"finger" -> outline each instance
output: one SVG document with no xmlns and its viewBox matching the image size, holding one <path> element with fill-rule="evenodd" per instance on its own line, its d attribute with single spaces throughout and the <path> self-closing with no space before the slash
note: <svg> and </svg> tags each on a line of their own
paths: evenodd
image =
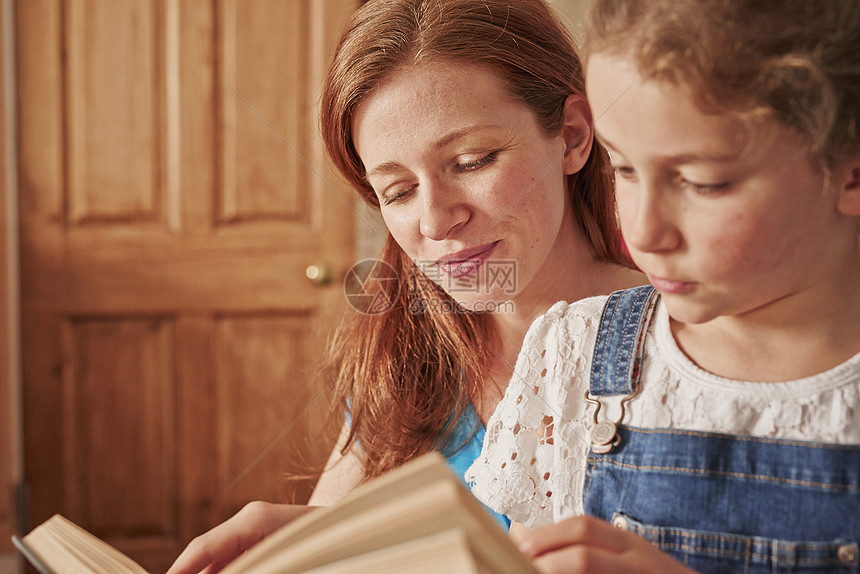
<svg viewBox="0 0 860 574">
<path fill-rule="evenodd" d="M 222 563 L 214 563 L 207 566 L 200 574 L 216 574 L 222 570 L 226 565 Z"/>
<path fill-rule="evenodd" d="M 532 530 L 522 524 L 516 521 L 512 521 L 509 528 L 508 533 L 509 536 L 514 543 L 518 545 L 523 538 Z"/>
<path fill-rule="evenodd" d="M 303 505 L 274 504 L 258 501 L 247 503 L 236 515 L 204 534 L 192 540 L 170 568 L 166 574 L 213 574 L 219 571 L 227 564 L 278 528 L 314 508 Z"/>
<path fill-rule="evenodd" d="M 628 565 L 624 565 L 616 554 L 610 551 L 589 546 L 579 545 L 575 546 L 568 546 L 559 550 L 549 552 L 535 559 L 534 566 L 543 574 L 584 574 L 599 573 L 603 574 L 616 572 L 628 574 L 632 572 Z"/>
<path fill-rule="evenodd" d="M 570 546 L 583 545 L 603 549 L 614 552 L 621 552 L 634 544 L 636 535 L 619 529 L 604 521 L 590 516 L 580 516 L 524 533 L 519 542 L 519 548 L 526 556 L 536 557 L 549 552 Z"/>
<path fill-rule="evenodd" d="M 599 520 L 600 524 L 590 525 L 587 535 L 580 537 L 580 542 L 572 543 L 568 537 L 563 544 L 556 549 L 547 551 L 537 557 L 534 562 L 538 570 L 546 574 L 589 574 L 593 573 L 656 574 L 695 574 L 694 572 L 640 536 L 633 533 L 619 530 L 608 523 Z M 579 520 L 575 522 L 585 522 L 588 527 L 588 520 Z M 568 529 L 573 525 L 564 525 L 564 529 Z M 597 518 L 590 521 L 597 522 Z"/>
<path fill-rule="evenodd" d="M 245 532 L 241 531 L 237 532 L 228 527 L 229 521 L 194 539 L 182 552 L 166 574 L 196 574 L 200 572 L 207 574 L 213 574 L 221 570 L 224 564 L 228 563 L 262 539 L 264 535 L 256 531 Z"/>
<path fill-rule="evenodd" d="M 274 527 L 267 525 L 268 520 L 264 518 L 269 505 L 250 503 L 238 513 L 226 521 L 192 540 L 172 565 L 166 574 L 214 574 L 239 555 L 265 537 Z"/>
</svg>

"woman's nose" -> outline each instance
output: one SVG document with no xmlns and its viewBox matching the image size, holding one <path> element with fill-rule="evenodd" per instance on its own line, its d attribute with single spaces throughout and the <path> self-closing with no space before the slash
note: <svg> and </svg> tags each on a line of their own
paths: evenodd
<svg viewBox="0 0 860 574">
<path fill-rule="evenodd" d="M 619 211 L 624 239 L 630 249 L 642 252 L 663 252 L 672 251 L 681 245 L 681 236 L 674 217 L 677 210 L 672 197 L 655 185 L 642 185 L 636 193 L 626 194 L 626 198 L 619 197 Z"/>
<path fill-rule="evenodd" d="M 450 237 L 469 220 L 471 211 L 465 200 L 464 195 L 461 191 L 438 181 L 426 183 L 421 190 L 422 208 L 419 226 L 419 230 L 424 237 L 433 240 L 443 240 Z"/>
</svg>

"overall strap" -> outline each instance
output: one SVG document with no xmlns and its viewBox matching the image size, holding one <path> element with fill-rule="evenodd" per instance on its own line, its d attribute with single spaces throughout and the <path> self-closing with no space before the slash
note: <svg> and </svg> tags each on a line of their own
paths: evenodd
<svg viewBox="0 0 860 574">
<path fill-rule="evenodd" d="M 613 292 L 607 300 L 602 313 L 593 355 L 590 382 L 590 391 L 593 396 L 600 396 L 624 394 L 633 394 L 638 386 L 644 336 L 658 298 L 656 291 L 651 285 Z"/>
</svg>

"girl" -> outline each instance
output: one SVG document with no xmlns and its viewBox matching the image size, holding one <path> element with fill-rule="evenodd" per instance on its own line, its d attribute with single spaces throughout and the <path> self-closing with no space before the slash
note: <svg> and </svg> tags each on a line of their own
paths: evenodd
<svg viewBox="0 0 860 574">
<path fill-rule="evenodd" d="M 858 571 L 860 528 L 860 255 L 858 244 L 860 188 L 860 5 L 852 0 L 789 3 L 754 0 L 599 0 L 594 8 L 587 43 L 587 93 L 596 117 L 596 134 L 611 152 L 622 233 L 635 263 L 647 274 L 653 286 L 555 306 L 530 327 L 508 391 L 489 423 L 482 454 L 468 473 L 478 499 L 532 528 L 558 523 L 522 536 L 522 547 L 545 571 L 640 571 L 765 572 Z"/>
<path fill-rule="evenodd" d="M 333 382 L 335 408 L 349 412 L 349 420 L 309 503 L 316 505 L 332 503 L 357 484 L 433 449 L 442 451 L 460 477 L 478 455 L 486 421 L 502 395 L 528 325 L 559 298 L 573 300 L 643 283 L 645 278 L 625 265 L 605 151 L 593 142 L 580 62 L 566 32 L 543 0 L 373 0 L 359 10 L 342 35 L 322 96 L 322 134 L 332 161 L 367 202 L 380 209 L 390 234 L 380 258 L 402 278 L 399 292 L 393 282 L 380 283 L 395 304 L 388 312 L 372 315 L 354 314 L 336 336 L 326 380 Z M 308 507 L 252 503 L 230 520 L 192 542 L 169 572 L 196 572 L 208 564 L 226 562 Z M 493 281 L 491 266 L 512 281 Z"/>
</svg>

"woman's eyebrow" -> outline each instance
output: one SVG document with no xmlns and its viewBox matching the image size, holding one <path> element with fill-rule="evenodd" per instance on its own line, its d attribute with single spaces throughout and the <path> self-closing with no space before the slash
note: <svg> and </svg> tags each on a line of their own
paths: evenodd
<svg viewBox="0 0 860 574">
<path fill-rule="evenodd" d="M 503 126 L 492 124 L 474 124 L 457 129 L 449 133 L 434 141 L 432 145 L 434 149 L 440 149 L 453 143 L 460 139 L 476 132 L 503 129 Z M 366 173 L 366 178 L 385 175 L 396 172 L 403 169 L 403 164 L 393 161 L 381 163 Z"/>
<path fill-rule="evenodd" d="M 437 149 L 444 147 L 474 132 L 498 129 L 502 129 L 502 126 L 491 124 L 473 124 L 453 131 L 440 138 L 434 142 L 433 146 Z"/>
<path fill-rule="evenodd" d="M 376 166 L 366 174 L 366 178 L 377 176 L 385 175 L 399 171 L 403 169 L 403 167 L 399 162 L 389 161 Z"/>
</svg>

